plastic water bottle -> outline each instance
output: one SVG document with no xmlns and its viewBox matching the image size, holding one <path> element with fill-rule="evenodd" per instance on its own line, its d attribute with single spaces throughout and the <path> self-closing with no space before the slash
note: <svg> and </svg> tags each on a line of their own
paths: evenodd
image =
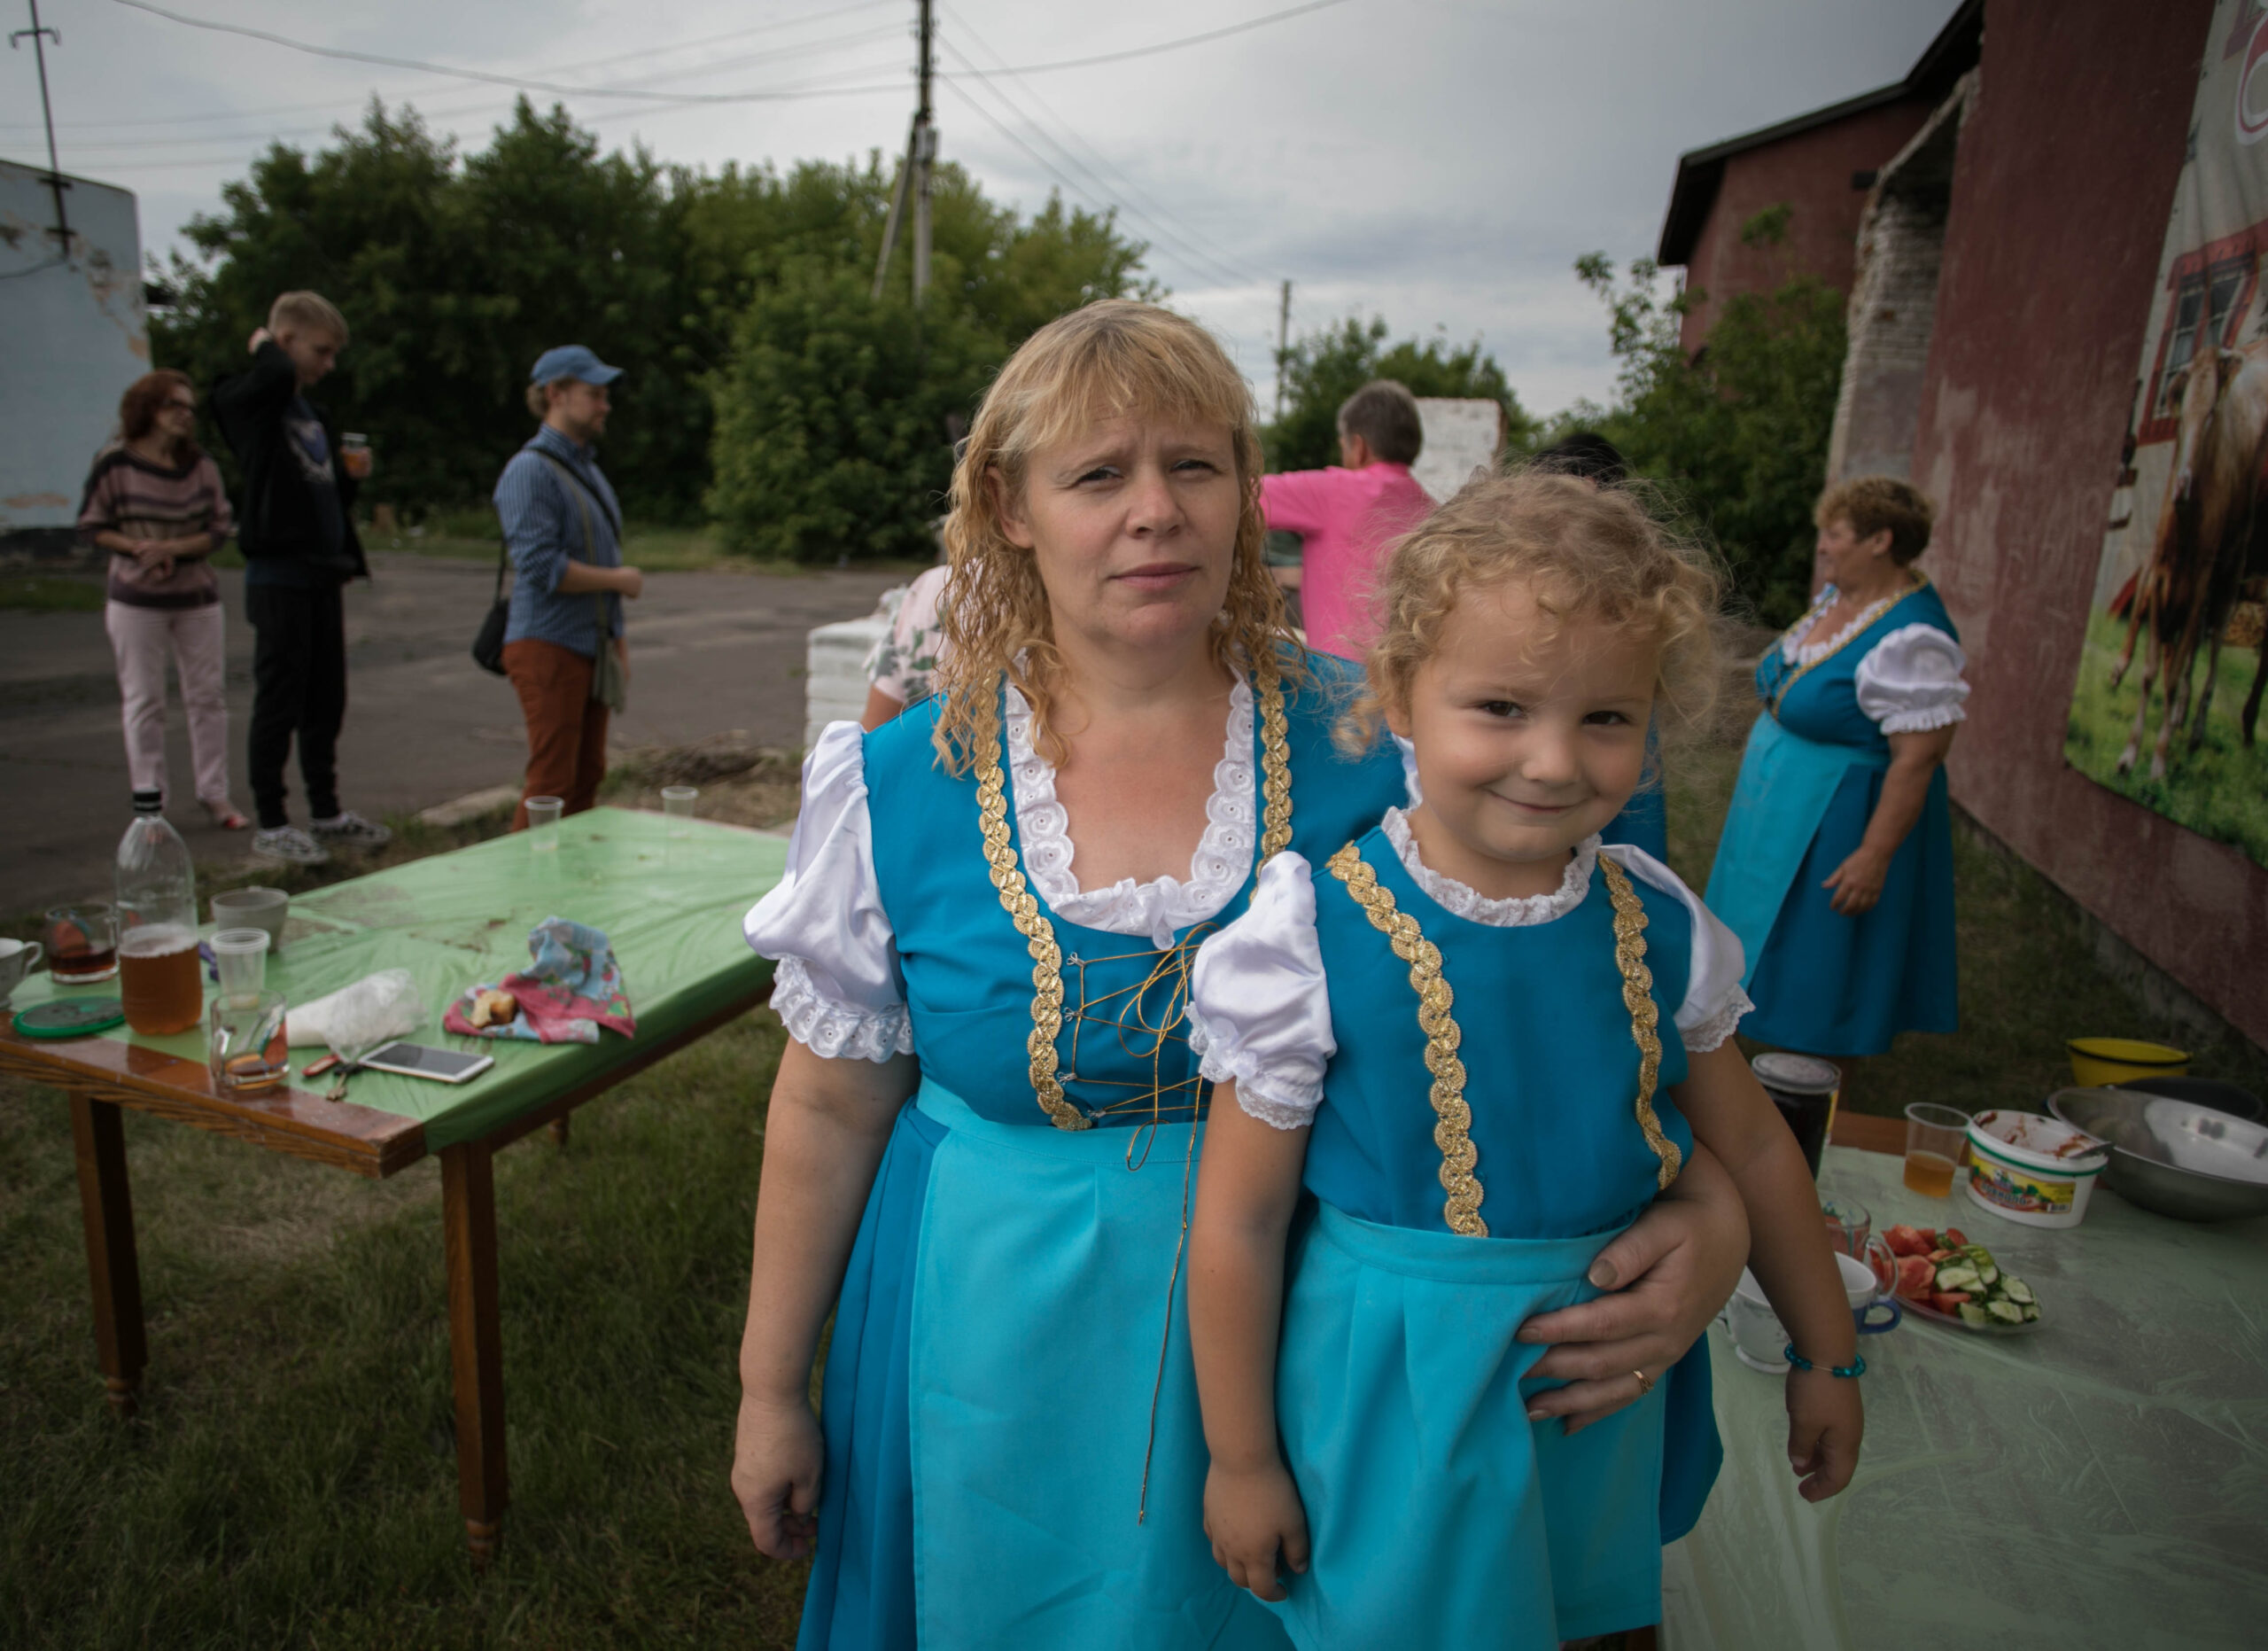
<svg viewBox="0 0 2268 1651">
<path fill-rule="evenodd" d="M 120 841 L 116 860 L 116 902 L 119 915 L 120 997 L 127 1023 L 135 1032 L 154 1036 L 183 1032 L 198 1024 L 202 1012 L 202 982 L 197 948 L 197 916 L 193 867 L 188 846 L 161 813 L 162 794 L 155 790 L 134 792 L 135 816 Z"/>
</svg>

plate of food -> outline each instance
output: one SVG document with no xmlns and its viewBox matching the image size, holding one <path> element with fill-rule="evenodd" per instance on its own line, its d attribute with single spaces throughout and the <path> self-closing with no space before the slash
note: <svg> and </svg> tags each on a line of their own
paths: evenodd
<svg viewBox="0 0 2268 1651">
<path fill-rule="evenodd" d="M 1931 1230 L 1898 1225 L 1884 1234 L 1898 1269 L 1895 1293 L 1907 1313 L 1951 1328 L 1990 1335 L 2025 1334 L 2038 1330 L 2046 1322 L 2033 1289 L 2021 1279 L 2002 1270 L 1985 1247 L 1970 1242 L 1958 1228 Z"/>
</svg>

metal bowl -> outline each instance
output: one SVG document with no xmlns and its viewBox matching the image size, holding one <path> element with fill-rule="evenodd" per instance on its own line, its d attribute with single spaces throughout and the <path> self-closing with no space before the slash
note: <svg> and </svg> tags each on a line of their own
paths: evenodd
<svg viewBox="0 0 2268 1651">
<path fill-rule="evenodd" d="M 2111 1144 L 2113 1151 L 2104 1177 L 2112 1188 L 2137 1205 L 2181 1220 L 2219 1222 L 2268 1212 L 2268 1128 L 2190 1101 L 2117 1087 L 2062 1089 L 2049 1099 L 2052 1115 Z"/>
<path fill-rule="evenodd" d="M 2122 1079 L 2115 1086 L 2197 1103 L 2250 1123 L 2268 1122 L 2268 1110 L 2258 1095 L 2237 1085 L 2208 1079 L 2184 1076 Z"/>
</svg>

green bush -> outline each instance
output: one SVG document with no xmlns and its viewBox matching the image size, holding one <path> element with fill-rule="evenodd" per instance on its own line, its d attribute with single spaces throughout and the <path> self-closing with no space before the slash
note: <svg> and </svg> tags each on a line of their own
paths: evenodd
<svg viewBox="0 0 2268 1651">
<path fill-rule="evenodd" d="M 1530 440 L 1534 427 L 1495 361 L 1475 342 L 1453 349 L 1443 338 L 1409 339 L 1386 347 L 1387 324 L 1382 317 L 1365 323 L 1352 315 L 1322 331 L 1301 338 L 1278 362 L 1285 382 L 1284 414 L 1263 432 L 1270 471 L 1317 469 L 1338 463 L 1337 411 L 1362 384 L 1380 378 L 1400 382 L 1417 396 L 1494 399 L 1503 408 L 1509 442 L 1517 447 Z"/>
</svg>

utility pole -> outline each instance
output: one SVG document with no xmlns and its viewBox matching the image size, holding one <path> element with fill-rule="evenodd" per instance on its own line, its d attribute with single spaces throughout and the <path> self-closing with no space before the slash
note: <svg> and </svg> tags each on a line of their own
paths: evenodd
<svg viewBox="0 0 2268 1651">
<path fill-rule="evenodd" d="M 45 40 L 50 38 L 60 47 L 59 31 L 42 24 L 35 0 L 28 0 L 32 27 L 10 35 L 11 49 L 19 49 L 21 40 L 27 36 L 34 42 L 50 162 L 49 180 L 53 196 L 57 218 L 56 234 L 60 253 L 67 258 L 70 251 L 69 230 L 64 195 L 66 184 L 59 172 L 43 50 Z M 924 102 L 926 106 L 926 35 L 925 32 L 925 62 Z M 928 0 L 922 0 L 926 19 Z"/>
<path fill-rule="evenodd" d="M 1275 420 L 1279 424 L 1283 417 L 1285 389 L 1285 371 L 1288 351 L 1288 325 L 1293 283 L 1288 278 L 1282 281 L 1279 306 L 1279 325 L 1275 399 Z"/>
<path fill-rule="evenodd" d="M 931 206 L 934 162 L 937 147 L 931 97 L 933 23 L 932 0 L 919 0 L 919 99 L 911 152 L 915 164 L 913 289 L 913 302 L 920 308 L 929 283 L 932 241 Z"/>
</svg>

